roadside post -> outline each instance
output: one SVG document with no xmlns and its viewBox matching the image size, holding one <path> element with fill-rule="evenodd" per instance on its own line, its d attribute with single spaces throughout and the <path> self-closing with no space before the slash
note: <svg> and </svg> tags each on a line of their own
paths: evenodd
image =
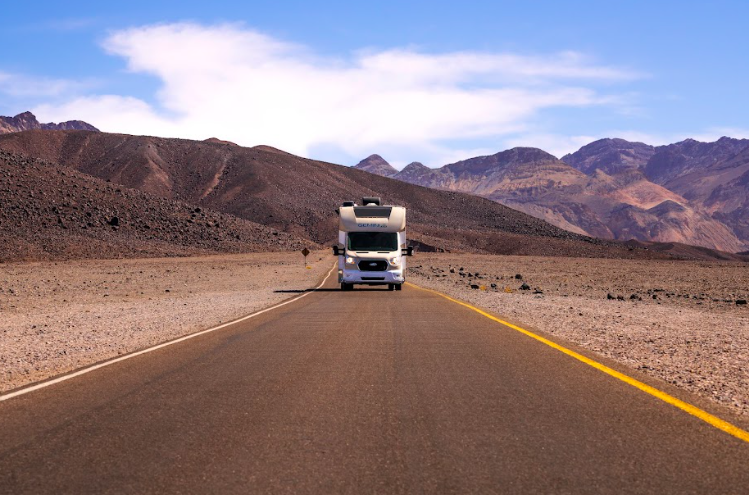
<svg viewBox="0 0 749 495">
<path fill-rule="evenodd" d="M 303 248 L 301 252 L 304 257 L 304 261 L 305 267 L 306 269 L 310 269 L 310 268 L 307 263 L 307 257 L 310 253 L 310 252 L 307 247 Z"/>
</svg>

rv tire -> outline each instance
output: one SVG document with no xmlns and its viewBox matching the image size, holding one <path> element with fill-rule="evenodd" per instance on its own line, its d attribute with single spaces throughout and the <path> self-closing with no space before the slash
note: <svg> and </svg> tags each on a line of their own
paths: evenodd
<svg viewBox="0 0 749 495">
<path fill-rule="evenodd" d="M 395 290 L 401 291 L 402 289 L 402 284 L 396 284 L 395 286 Z"/>
</svg>

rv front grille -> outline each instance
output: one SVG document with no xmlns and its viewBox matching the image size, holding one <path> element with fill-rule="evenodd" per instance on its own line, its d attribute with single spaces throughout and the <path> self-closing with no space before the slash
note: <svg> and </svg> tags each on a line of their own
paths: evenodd
<svg viewBox="0 0 749 495">
<path fill-rule="evenodd" d="M 367 281 L 381 281 L 385 280 L 385 277 L 361 277 L 362 280 Z"/>
<path fill-rule="evenodd" d="M 388 265 L 387 261 L 383 260 L 361 260 L 358 265 L 360 271 L 386 271 Z"/>
</svg>

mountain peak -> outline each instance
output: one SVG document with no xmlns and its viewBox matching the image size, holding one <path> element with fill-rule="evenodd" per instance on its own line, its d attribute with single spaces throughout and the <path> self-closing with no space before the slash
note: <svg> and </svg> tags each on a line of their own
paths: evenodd
<svg viewBox="0 0 749 495">
<path fill-rule="evenodd" d="M 514 155 L 517 159 L 525 162 L 530 161 L 558 160 L 555 156 L 539 148 L 531 147 L 517 147 L 498 153 L 494 156 L 501 156 L 499 155 L 507 156 Z"/>
<path fill-rule="evenodd" d="M 58 123 L 39 123 L 35 115 L 29 111 L 25 111 L 13 117 L 0 116 L 0 134 L 19 132 L 29 130 L 78 130 L 99 131 L 97 128 L 85 122 L 78 120 L 74 120 Z"/>
<path fill-rule="evenodd" d="M 395 175 L 395 174 L 399 172 L 378 154 L 372 154 L 358 163 L 354 168 L 366 171 L 367 172 L 388 177 Z"/>
<path fill-rule="evenodd" d="M 403 171 L 412 169 L 417 170 L 429 169 L 430 168 L 426 166 L 420 162 L 415 161 L 410 163 L 405 167 L 404 167 Z"/>
<path fill-rule="evenodd" d="M 644 167 L 655 152 L 655 147 L 639 142 L 633 142 L 618 138 L 603 138 L 585 145 L 577 151 L 562 157 L 562 161 L 581 171 L 591 176 L 598 168 L 610 175 L 631 169 L 639 169 Z"/>
</svg>

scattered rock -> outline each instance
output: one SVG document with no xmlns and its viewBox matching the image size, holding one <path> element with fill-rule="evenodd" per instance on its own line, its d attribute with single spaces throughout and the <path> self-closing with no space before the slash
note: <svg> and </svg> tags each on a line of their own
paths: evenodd
<svg viewBox="0 0 749 495">
<path fill-rule="evenodd" d="M 736 306 L 737 305 L 747 305 L 747 300 L 743 299 L 739 299 L 735 301 Z"/>
<path fill-rule="evenodd" d="M 523 283 L 520 287 L 519 289 L 522 290 L 530 290 L 531 288 L 527 283 Z"/>
<path fill-rule="evenodd" d="M 516 274 L 514 278 L 518 280 L 522 280 L 522 275 L 520 274 Z"/>
<path fill-rule="evenodd" d="M 479 289 L 479 285 L 475 284 L 470 284 L 470 288 L 473 289 Z"/>
</svg>

